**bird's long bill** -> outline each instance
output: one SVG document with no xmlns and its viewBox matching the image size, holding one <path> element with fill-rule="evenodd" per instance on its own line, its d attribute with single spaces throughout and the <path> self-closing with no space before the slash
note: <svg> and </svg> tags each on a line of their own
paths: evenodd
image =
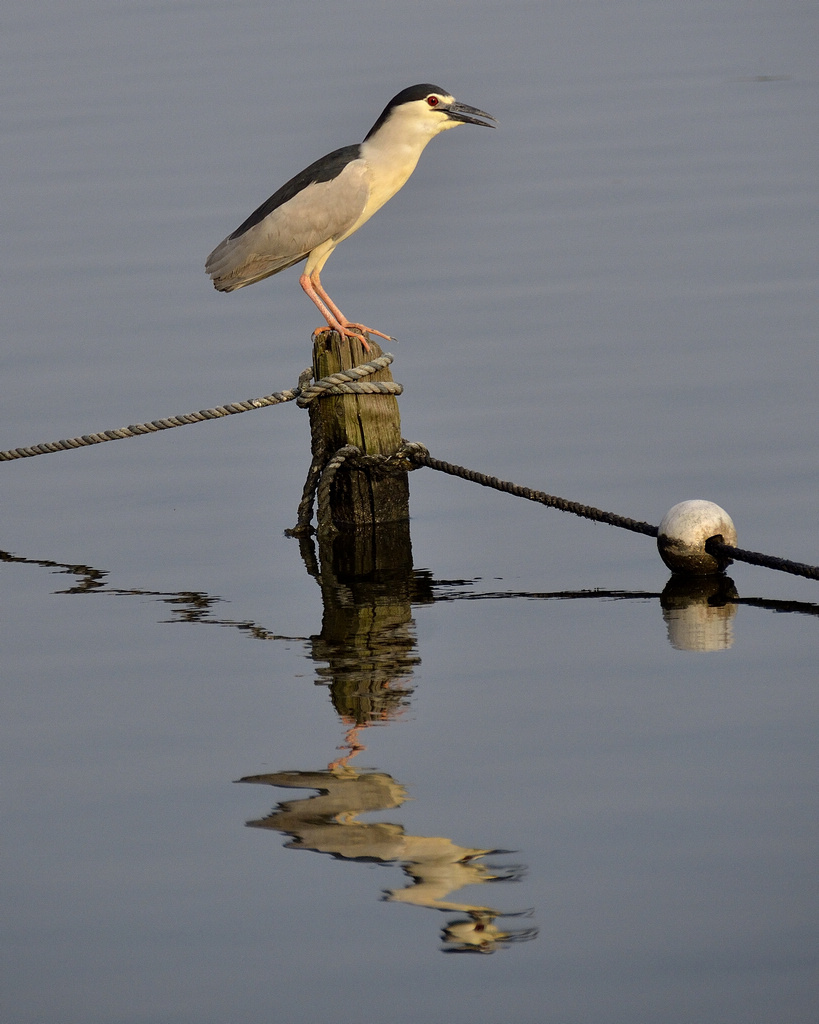
<svg viewBox="0 0 819 1024">
<path fill-rule="evenodd" d="M 463 104 L 454 101 L 447 110 L 447 114 L 448 118 L 460 122 L 489 127 L 496 127 L 492 124 L 488 124 L 486 120 L 480 120 L 480 118 L 487 119 L 492 122 L 496 120 L 493 116 L 479 109 Z"/>
</svg>

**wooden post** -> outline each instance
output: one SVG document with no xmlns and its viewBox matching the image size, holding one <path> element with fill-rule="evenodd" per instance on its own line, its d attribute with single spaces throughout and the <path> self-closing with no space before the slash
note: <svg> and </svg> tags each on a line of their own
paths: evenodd
<svg viewBox="0 0 819 1024">
<path fill-rule="evenodd" d="M 393 455 L 402 443 L 399 409 L 396 396 L 383 394 L 361 395 L 350 394 L 324 397 L 311 403 L 309 410 L 313 451 L 325 451 L 328 458 L 345 445 L 355 445 L 363 454 Z M 409 521 L 409 495 L 408 474 L 384 475 L 370 469 L 349 469 L 345 466 L 337 473 L 332 490 L 332 520 L 337 529 L 345 531 Z M 360 364 L 383 354 L 379 345 L 369 338 L 370 351 L 366 352 L 358 341 L 346 339 L 342 341 L 336 332 L 326 331 L 315 336 L 313 354 L 315 380 Z M 373 381 L 393 381 L 388 367 L 367 378 Z"/>
</svg>

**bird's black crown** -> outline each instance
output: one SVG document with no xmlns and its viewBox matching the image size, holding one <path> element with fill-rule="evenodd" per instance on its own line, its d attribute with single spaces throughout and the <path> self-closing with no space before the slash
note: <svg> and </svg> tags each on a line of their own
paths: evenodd
<svg viewBox="0 0 819 1024">
<path fill-rule="evenodd" d="M 424 99 L 431 93 L 445 96 L 450 95 L 447 90 L 430 83 L 422 83 L 405 88 L 391 99 L 366 137 L 371 137 L 385 122 L 395 108 L 404 104 Z"/>
</svg>

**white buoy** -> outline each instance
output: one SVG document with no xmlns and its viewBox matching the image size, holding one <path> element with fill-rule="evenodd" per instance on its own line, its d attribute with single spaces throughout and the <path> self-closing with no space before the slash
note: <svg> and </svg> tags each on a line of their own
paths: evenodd
<svg viewBox="0 0 819 1024">
<path fill-rule="evenodd" d="M 693 499 L 678 503 L 667 512 L 660 523 L 657 541 L 660 554 L 665 563 L 672 572 L 690 575 L 707 575 L 723 571 L 732 560 L 713 556 L 705 550 L 705 542 L 715 536 L 720 536 L 725 544 L 736 546 L 737 536 L 734 524 L 727 512 L 715 503 L 701 499 Z"/>
</svg>

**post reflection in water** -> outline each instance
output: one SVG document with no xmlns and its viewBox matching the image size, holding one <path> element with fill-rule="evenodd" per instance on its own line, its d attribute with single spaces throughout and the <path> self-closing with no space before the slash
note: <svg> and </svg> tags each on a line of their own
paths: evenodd
<svg viewBox="0 0 819 1024">
<path fill-rule="evenodd" d="M 511 916 L 493 907 L 453 901 L 449 895 L 469 885 L 520 879 L 524 869 L 515 865 L 488 865 L 482 858 L 506 851 L 459 846 L 449 838 L 406 835 L 402 824 L 359 821 L 359 815 L 399 807 L 408 798 L 405 788 L 384 771 L 354 771 L 349 762 L 364 749 L 363 734 L 368 727 L 395 722 L 410 702 L 412 674 L 419 661 L 411 606 L 434 602 L 432 575 L 413 571 L 408 524 L 401 522 L 370 530 L 320 537 L 318 553 L 310 538 L 300 538 L 301 552 L 308 571 L 320 584 L 323 601 L 322 633 L 310 639 L 310 654 L 316 662 L 316 683 L 328 686 L 335 710 L 347 729 L 342 757 L 333 759 L 326 770 L 314 772 L 293 771 L 247 777 L 238 781 L 315 790 L 319 793 L 279 804 L 266 818 L 247 823 L 252 827 L 273 829 L 291 837 L 289 848 L 311 850 L 343 859 L 400 865 L 410 882 L 405 888 L 385 890 L 383 899 L 463 915 L 449 921 L 442 931 L 443 948 L 449 951 L 489 952 L 537 935 L 536 928 L 504 929 L 495 923 L 497 918 Z"/>
<path fill-rule="evenodd" d="M 488 855 L 501 855 L 509 851 L 463 847 L 446 838 L 407 835 L 400 824 L 389 822 L 362 822 L 359 815 L 399 807 L 407 798 L 407 790 L 386 773 L 376 771 L 357 772 L 347 767 L 315 772 L 282 772 L 241 778 L 239 782 L 318 790 L 317 794 L 280 803 L 266 818 L 247 822 L 249 827 L 271 829 L 291 837 L 287 847 L 327 854 L 339 859 L 384 864 L 399 864 L 410 882 L 404 889 L 390 889 L 383 892 L 383 900 L 465 915 L 448 921 L 442 931 L 443 949 L 448 952 L 489 952 L 537 937 L 537 928 L 502 928 L 495 923 L 497 918 L 528 916 L 530 911 L 508 913 L 492 907 L 453 901 L 448 896 L 465 886 L 519 879 L 525 870 L 518 865 L 489 865 L 482 860 Z"/>
<path fill-rule="evenodd" d="M 419 662 L 411 606 L 434 601 L 429 578 L 413 572 L 410 542 L 405 523 L 381 526 L 372 531 L 321 539 L 319 560 L 311 539 L 300 538 L 300 548 L 307 570 L 321 586 L 323 606 L 321 634 L 310 638 L 309 652 L 316 665 L 316 685 L 327 685 L 336 712 L 347 727 L 342 757 L 331 763 L 330 768 L 343 766 L 364 749 L 360 733 L 367 727 L 395 720 L 408 705 L 414 668 Z"/>
</svg>

